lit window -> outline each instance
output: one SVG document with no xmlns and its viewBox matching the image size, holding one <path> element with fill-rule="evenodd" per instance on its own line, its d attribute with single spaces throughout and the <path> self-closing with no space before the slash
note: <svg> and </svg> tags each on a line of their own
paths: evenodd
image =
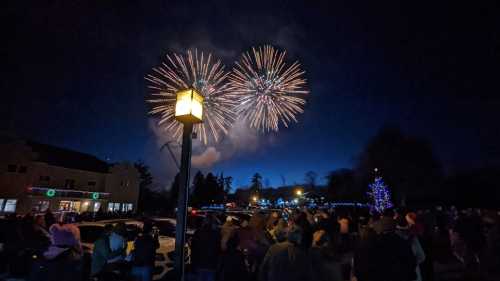
<svg viewBox="0 0 500 281">
<path fill-rule="evenodd" d="M 4 211 L 6 213 L 12 213 L 16 211 L 17 199 L 7 199 L 5 204 Z"/>
<path fill-rule="evenodd" d="M 16 172 L 17 170 L 17 165 L 11 164 L 10 163 L 7 167 L 7 171 L 10 172 Z"/>
<path fill-rule="evenodd" d="M 72 204 L 71 203 L 73 202 L 69 201 L 60 201 L 59 206 L 59 211 L 71 211 Z"/>
<path fill-rule="evenodd" d="M 94 210 L 94 212 L 98 212 L 101 206 L 101 202 L 94 202 L 93 212 Z"/>
<path fill-rule="evenodd" d="M 34 201 L 32 206 L 32 210 L 38 212 L 46 212 L 50 205 L 50 201 L 46 200 L 40 200 L 38 201 Z"/>
<path fill-rule="evenodd" d="M 108 211 L 112 212 L 115 211 L 117 212 L 120 211 L 120 203 L 115 203 L 111 202 L 109 203 L 108 204 Z"/>
</svg>

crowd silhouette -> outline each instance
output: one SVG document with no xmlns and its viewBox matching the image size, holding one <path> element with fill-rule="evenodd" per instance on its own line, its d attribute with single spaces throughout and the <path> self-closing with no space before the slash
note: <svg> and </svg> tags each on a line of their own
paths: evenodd
<svg viewBox="0 0 500 281">
<path fill-rule="evenodd" d="M 251 214 L 206 213 L 190 239 L 190 258 L 186 280 L 207 281 L 255 280 L 268 281 L 318 280 L 331 281 L 352 280 L 363 281 L 492 280 L 500 280 L 500 228 L 499 213 L 490 210 L 445 208 L 438 207 L 434 209 L 412 210 L 389 209 L 379 214 L 348 210 L 310 210 L 306 208 L 291 210 L 256 211 Z M 84 260 L 78 227 L 73 224 L 57 222 L 53 215 L 49 212 L 43 215 L 8 216 L 1 221 L 1 276 L 6 279 L 15 277 L 30 280 L 153 280 L 155 253 L 159 246 L 157 233 L 151 221 L 145 220 L 143 230 L 135 237 L 133 254 L 126 254 L 126 235 L 123 224 L 106 225 L 104 233 L 94 244 L 91 262 Z M 172 279 L 174 275 L 167 275 L 166 280 Z"/>
</svg>

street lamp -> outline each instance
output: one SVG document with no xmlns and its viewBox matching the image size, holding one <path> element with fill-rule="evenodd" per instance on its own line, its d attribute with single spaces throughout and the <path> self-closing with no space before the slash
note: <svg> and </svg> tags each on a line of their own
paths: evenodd
<svg viewBox="0 0 500 281">
<path fill-rule="evenodd" d="M 189 187 L 190 169 L 191 164 L 192 136 L 193 124 L 202 122 L 203 112 L 203 96 L 198 93 L 195 89 L 180 90 L 176 95 L 175 114 L 175 119 L 183 124 L 183 134 L 181 160 L 180 175 L 180 181 L 176 225 L 176 232 L 175 249 L 176 257 L 174 266 L 179 280 L 184 280 L 184 259 L 185 236 L 187 215 L 188 195 L 187 191 Z"/>
<path fill-rule="evenodd" d="M 296 189 L 296 195 L 300 197 L 300 195 L 301 197 L 303 193 L 302 190 L 298 189 L 297 191 Z"/>
<path fill-rule="evenodd" d="M 258 197 L 257 196 L 253 196 L 252 199 L 255 203 L 256 202 L 258 201 Z"/>
</svg>

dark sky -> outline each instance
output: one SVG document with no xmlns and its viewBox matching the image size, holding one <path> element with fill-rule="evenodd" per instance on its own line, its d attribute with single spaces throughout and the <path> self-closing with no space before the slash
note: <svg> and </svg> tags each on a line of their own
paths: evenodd
<svg viewBox="0 0 500 281">
<path fill-rule="evenodd" d="M 144 78 L 166 53 L 194 48 L 212 53 L 223 60 L 229 71 L 241 52 L 262 44 L 270 44 L 288 51 L 288 58 L 302 62 L 311 92 L 305 113 L 299 117 L 299 123 L 276 134 L 260 135 L 250 140 L 252 147 L 231 152 L 209 169 L 235 177 L 235 186 L 247 185 L 253 172 L 260 172 L 272 185 L 282 184 L 281 174 L 288 183 L 301 182 L 306 171 L 315 170 L 321 176 L 334 169 L 352 166 L 364 145 L 380 127 L 389 124 L 400 126 L 405 133 L 425 138 L 432 142 L 435 151 L 449 171 L 487 165 L 498 165 L 500 157 L 500 86 L 500 45 L 499 10 L 494 2 L 476 1 L 463 6 L 456 1 L 434 1 L 429 5 L 413 1 L 394 3 L 375 1 L 345 3 L 330 1 L 174 1 L 16 1 L 2 3 L 2 15 L 5 31 L 2 36 L 2 97 L 0 129 L 43 142 L 88 152 L 110 161 L 142 159 L 151 166 L 159 181 L 168 181 L 174 168 L 165 151 L 159 152 L 157 139 L 144 100 L 147 90 Z"/>
</svg>

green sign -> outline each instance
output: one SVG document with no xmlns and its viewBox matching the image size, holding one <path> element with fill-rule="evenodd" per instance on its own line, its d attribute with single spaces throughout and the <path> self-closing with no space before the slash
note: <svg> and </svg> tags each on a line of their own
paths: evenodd
<svg viewBox="0 0 500 281">
<path fill-rule="evenodd" d="M 46 193 L 46 196 L 49 197 L 54 197 L 56 193 L 56 190 L 54 189 L 48 189 Z"/>
<path fill-rule="evenodd" d="M 99 193 L 97 192 L 93 192 L 92 195 L 92 199 L 96 200 L 99 199 Z"/>
</svg>

